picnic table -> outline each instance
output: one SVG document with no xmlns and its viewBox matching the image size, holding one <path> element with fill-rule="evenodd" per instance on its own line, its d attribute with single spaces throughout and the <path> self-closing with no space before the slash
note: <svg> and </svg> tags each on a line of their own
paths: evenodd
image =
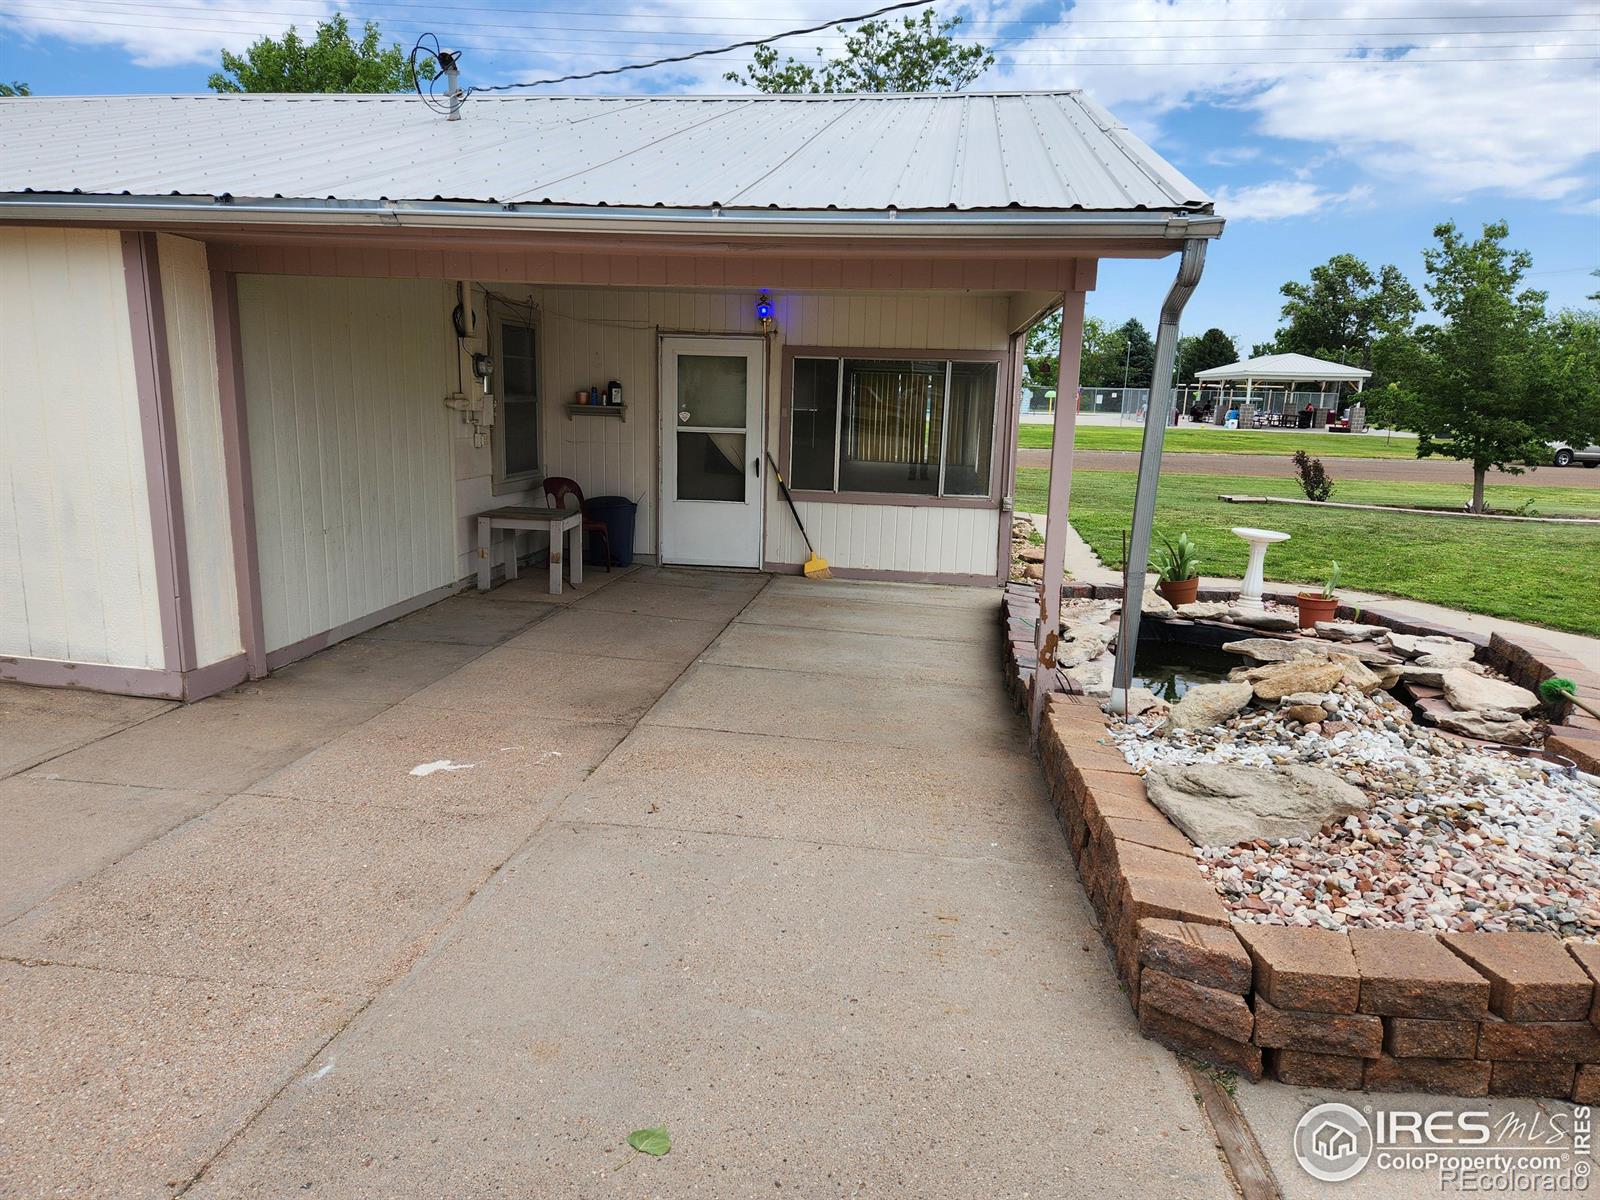
<svg viewBox="0 0 1600 1200">
<path fill-rule="evenodd" d="M 477 591 L 489 591 L 493 562 L 493 536 L 496 529 L 511 531 L 512 537 L 503 540 L 510 546 L 505 563 L 505 577 L 508 582 L 518 577 L 515 535 L 518 531 L 539 530 L 547 532 L 549 543 L 549 593 L 555 595 L 562 594 L 563 535 L 570 533 L 570 571 L 572 584 L 580 585 L 583 580 L 582 512 L 577 509 L 538 507 L 507 506 L 477 514 Z"/>
</svg>

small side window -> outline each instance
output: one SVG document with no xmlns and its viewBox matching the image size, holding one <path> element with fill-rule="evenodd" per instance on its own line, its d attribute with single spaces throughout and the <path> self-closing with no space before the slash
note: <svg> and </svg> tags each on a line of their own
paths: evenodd
<svg viewBox="0 0 1600 1200">
<path fill-rule="evenodd" d="M 540 477 L 540 415 L 537 337 L 535 328 L 523 323 L 502 320 L 497 327 L 497 393 L 499 409 L 493 431 L 495 459 L 495 484 L 512 486 L 501 490 L 515 490 L 516 486 L 537 482 Z"/>
</svg>

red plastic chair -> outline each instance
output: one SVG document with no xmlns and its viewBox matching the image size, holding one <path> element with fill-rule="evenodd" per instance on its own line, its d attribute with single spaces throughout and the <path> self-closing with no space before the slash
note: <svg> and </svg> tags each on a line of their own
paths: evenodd
<svg viewBox="0 0 1600 1200">
<path fill-rule="evenodd" d="M 604 522 L 590 518 L 587 514 L 582 490 L 576 481 L 565 477 L 549 477 L 544 480 L 543 486 L 548 504 L 552 507 L 565 509 L 568 496 L 574 497 L 577 502 L 577 510 L 585 514 L 580 527 L 585 534 L 593 533 L 598 534 L 602 542 L 605 570 L 610 573 L 612 557 L 609 545 L 608 528 Z"/>
</svg>

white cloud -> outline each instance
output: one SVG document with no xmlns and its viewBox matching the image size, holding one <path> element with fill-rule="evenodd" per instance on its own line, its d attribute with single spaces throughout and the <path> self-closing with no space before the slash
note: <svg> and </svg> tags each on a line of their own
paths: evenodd
<svg viewBox="0 0 1600 1200">
<path fill-rule="evenodd" d="M 1600 142 L 1600 78 L 1595 69 L 1595 18 L 1562 4 L 1513 5 L 1501 0 L 1318 0 L 1314 6 L 1286 0 L 1078 0 L 1055 24 L 1027 27 L 1028 37 L 1006 43 L 999 78 L 1009 86 L 1081 86 L 1137 127 L 1147 128 L 1163 115 L 1201 102 L 1231 108 L 1254 117 L 1252 132 L 1305 142 L 1310 156 L 1331 150 L 1343 161 L 1410 191 L 1452 197 L 1478 191 L 1559 200 L 1594 191 Z M 1211 149 L 1219 165 L 1236 148 Z M 1007 13 L 1013 0 L 998 0 L 992 10 Z"/>
<path fill-rule="evenodd" d="M 238 52 L 263 36 L 279 36 L 293 24 L 308 32 L 338 9 L 331 0 L 185 0 L 182 7 L 163 12 L 148 4 L 128 7 L 89 0 L 0 0 L 0 21 L 28 41 L 50 36 L 78 44 L 120 47 L 140 67 L 166 67 L 199 62 L 216 63 L 222 47 Z"/>
<path fill-rule="evenodd" d="M 1218 211 L 1232 221 L 1269 221 L 1309 215 L 1331 209 L 1348 207 L 1363 203 L 1370 198 L 1371 188 L 1361 184 L 1342 192 L 1328 191 L 1308 181 L 1297 179 L 1274 181 L 1234 188 L 1224 185 L 1215 189 L 1214 196 Z"/>
</svg>

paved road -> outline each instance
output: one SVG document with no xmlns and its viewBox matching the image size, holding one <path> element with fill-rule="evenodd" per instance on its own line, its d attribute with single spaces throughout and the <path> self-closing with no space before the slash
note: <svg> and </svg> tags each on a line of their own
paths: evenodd
<svg viewBox="0 0 1600 1200">
<path fill-rule="evenodd" d="M 1235 1195 L 1181 1063 L 1140 1035 L 1112 973 L 1024 733 L 999 684 L 994 591 L 647 570 L 591 577 L 555 605 L 528 580 L 439 604 L 237 692 L 184 708 L 0 685 L 0 747 L 21 746 L 0 786 L 0 1055 L 1 1195 L 158 1197 L 177 1185 L 190 1200 L 476 1196 L 549 1198 L 865 1196 L 1232 1200 Z M 632 1156 L 626 1133 L 665 1120 L 674 1142 L 665 1159 Z"/>
<path fill-rule="evenodd" d="M 1471 466 L 1449 460 L 1363 459 L 1322 456 L 1324 464 L 1335 479 L 1472 484 Z M 1168 453 L 1163 456 L 1162 471 L 1169 474 L 1233 475 L 1289 478 L 1294 472 L 1289 457 L 1202 453 Z M 1544 467 L 1518 477 L 1495 472 L 1489 483 L 1518 483 L 1526 485 L 1600 488 L 1600 469 Z M 1096 471 L 1136 471 L 1138 455 L 1132 451 L 1079 451 L 1074 455 L 1077 469 Z M 1025 467 L 1049 467 L 1049 449 L 1019 449 L 1019 465 Z"/>
</svg>

